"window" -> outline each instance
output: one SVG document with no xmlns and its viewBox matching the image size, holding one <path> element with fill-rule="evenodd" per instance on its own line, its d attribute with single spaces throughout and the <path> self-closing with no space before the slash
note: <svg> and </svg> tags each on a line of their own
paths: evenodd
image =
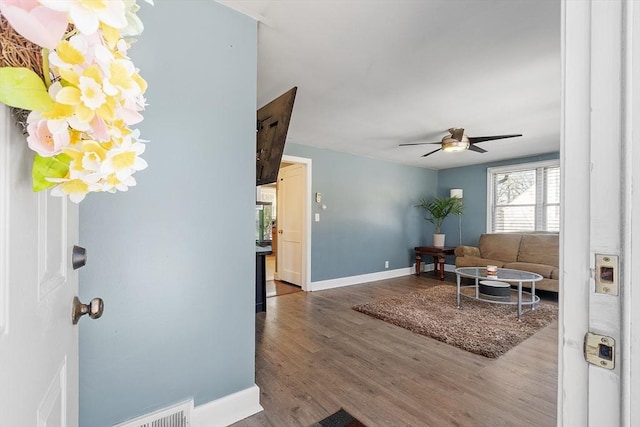
<svg viewBox="0 0 640 427">
<path fill-rule="evenodd" d="M 521 164 L 504 167 L 488 168 L 487 173 L 488 202 L 487 231 L 492 232 L 543 231 L 559 231 L 560 215 L 560 176 L 559 161 L 555 161 Z"/>
</svg>

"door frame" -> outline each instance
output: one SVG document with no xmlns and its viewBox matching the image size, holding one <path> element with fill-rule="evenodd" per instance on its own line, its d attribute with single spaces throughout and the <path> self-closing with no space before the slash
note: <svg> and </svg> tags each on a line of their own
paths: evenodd
<svg viewBox="0 0 640 427">
<path fill-rule="evenodd" d="M 640 153 L 631 149 L 640 146 L 640 92 L 638 84 L 632 78 L 640 69 L 640 6 L 632 0 L 616 0 L 579 2 L 562 0 L 562 106 L 561 163 L 562 185 L 561 269 L 559 336 L 557 426 L 631 425 L 640 415 L 640 408 L 632 403 L 638 401 L 640 395 L 639 362 L 632 357 L 631 350 L 640 348 L 640 292 L 631 286 L 633 276 L 640 277 L 640 267 L 632 263 L 632 253 L 639 253 L 640 222 L 637 213 L 640 209 L 638 166 L 640 162 Z M 587 364 L 583 354 L 583 336 L 589 330 L 614 337 L 616 341 L 616 365 L 614 371 Z M 595 294 L 594 277 L 595 253 L 619 255 L 620 282 L 619 296 Z"/>
<path fill-rule="evenodd" d="M 302 250 L 302 285 L 301 287 L 303 291 L 308 291 L 311 283 L 311 233 L 312 227 L 311 223 L 312 179 L 312 159 L 287 155 L 282 155 L 281 162 L 304 165 L 306 186 L 303 191 L 302 200 L 304 200 L 303 207 L 303 218 L 302 225 L 303 229 L 301 246 Z"/>
</svg>

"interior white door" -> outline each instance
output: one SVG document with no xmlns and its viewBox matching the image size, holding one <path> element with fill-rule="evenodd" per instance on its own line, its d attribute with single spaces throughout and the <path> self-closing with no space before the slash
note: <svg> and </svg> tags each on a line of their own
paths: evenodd
<svg viewBox="0 0 640 427">
<path fill-rule="evenodd" d="M 277 191 L 277 226 L 278 230 L 277 247 L 277 278 L 302 287 L 302 246 L 304 211 L 303 196 L 306 183 L 305 166 L 301 164 L 295 164 L 280 169 L 278 178 Z"/>
<path fill-rule="evenodd" d="M 65 199 L 50 197 L 47 192 L 35 193 L 31 192 L 30 165 L 34 155 L 27 147 L 26 141 L 6 106 L 0 104 L 0 427 L 47 426 L 73 427 L 78 425 L 78 329 L 71 324 L 72 299 L 77 294 L 78 276 L 71 266 L 71 251 L 78 238 L 78 207 Z"/>
</svg>

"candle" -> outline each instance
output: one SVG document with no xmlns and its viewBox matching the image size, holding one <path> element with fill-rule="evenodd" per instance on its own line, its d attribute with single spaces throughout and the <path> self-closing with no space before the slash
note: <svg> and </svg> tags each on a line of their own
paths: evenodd
<svg viewBox="0 0 640 427">
<path fill-rule="evenodd" d="M 492 276 L 497 276 L 497 266 L 493 265 L 489 265 L 486 267 L 487 273 L 487 275 Z"/>
</svg>

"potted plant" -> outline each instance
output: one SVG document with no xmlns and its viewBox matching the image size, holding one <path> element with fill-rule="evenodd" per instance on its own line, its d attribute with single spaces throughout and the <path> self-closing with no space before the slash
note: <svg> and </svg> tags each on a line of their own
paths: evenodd
<svg viewBox="0 0 640 427">
<path fill-rule="evenodd" d="M 425 209 L 428 215 L 425 219 L 435 225 L 435 232 L 433 238 L 433 245 L 437 247 L 443 247 L 444 245 L 445 235 L 441 233 L 441 226 L 444 219 L 451 214 L 462 215 L 463 211 L 463 205 L 461 199 L 454 197 L 443 197 L 439 198 L 435 198 L 429 201 L 421 198 L 416 206 Z"/>
</svg>

